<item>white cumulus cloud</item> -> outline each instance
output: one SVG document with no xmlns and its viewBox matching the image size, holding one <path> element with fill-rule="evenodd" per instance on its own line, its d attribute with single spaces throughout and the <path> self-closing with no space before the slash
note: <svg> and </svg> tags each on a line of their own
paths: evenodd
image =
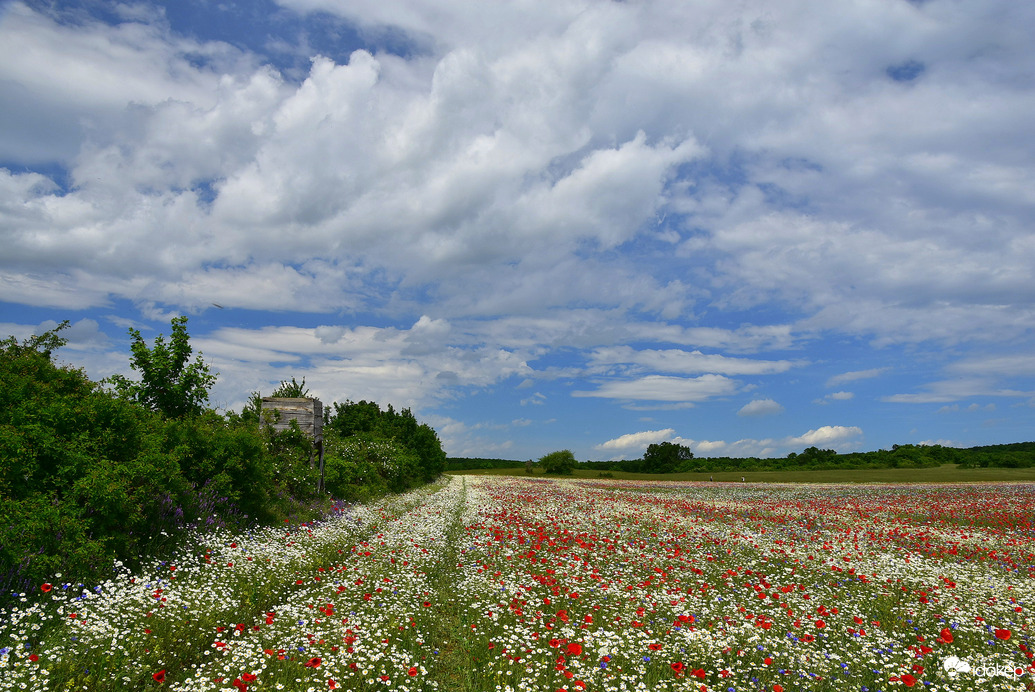
<svg viewBox="0 0 1035 692">
<path fill-rule="evenodd" d="M 798 445 L 807 446 L 837 446 L 860 436 L 864 433 L 858 426 L 846 426 L 835 425 L 831 426 L 824 426 L 807 432 L 799 436 L 787 439 L 784 444 L 792 446 Z"/>
<path fill-rule="evenodd" d="M 743 406 L 736 415 L 745 417 L 775 415 L 784 412 L 784 407 L 772 399 L 756 399 Z"/>
<path fill-rule="evenodd" d="M 599 450 L 620 450 L 645 449 L 648 445 L 670 440 L 675 434 L 675 429 L 669 428 L 661 430 L 632 433 L 622 435 L 595 446 Z"/>
</svg>

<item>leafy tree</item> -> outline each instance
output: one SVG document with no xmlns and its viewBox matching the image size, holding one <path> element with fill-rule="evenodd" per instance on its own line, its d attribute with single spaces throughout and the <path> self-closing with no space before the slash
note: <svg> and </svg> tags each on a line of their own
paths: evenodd
<svg viewBox="0 0 1035 692">
<path fill-rule="evenodd" d="M 305 385 L 305 377 L 300 384 L 292 377 L 290 382 L 285 381 L 281 381 L 279 386 L 275 389 L 271 395 L 273 397 L 296 398 L 309 398 L 310 394 L 309 390 Z"/>
<path fill-rule="evenodd" d="M 377 403 L 364 401 L 356 402 L 349 400 L 345 404 L 333 403 L 333 412 L 327 426 L 337 431 L 340 436 L 344 438 L 355 434 L 375 431 L 382 413 Z"/>
<path fill-rule="evenodd" d="M 643 457 L 640 468 L 643 473 L 674 473 L 682 463 L 693 458 L 693 452 L 686 446 L 666 441 L 658 444 L 650 444 Z"/>
<path fill-rule="evenodd" d="M 395 435 L 395 439 L 414 453 L 419 460 L 421 481 L 430 481 L 437 477 L 445 470 L 446 456 L 436 432 L 428 424 L 418 424 L 409 409 L 405 409 L 400 415 L 400 419 L 406 422 L 402 429 Z"/>
<path fill-rule="evenodd" d="M 247 401 L 243 407 L 239 417 L 240 420 L 246 423 L 254 425 L 260 421 L 262 410 L 261 406 L 263 397 L 260 391 L 254 391 L 250 393 Z"/>
<path fill-rule="evenodd" d="M 829 465 L 835 461 L 837 454 L 835 450 L 825 449 L 821 450 L 814 446 L 810 446 L 795 458 L 800 466 L 816 466 Z"/>
<path fill-rule="evenodd" d="M 131 347 L 131 367 L 141 374 L 140 382 L 133 381 L 120 374 L 113 375 L 107 380 L 119 395 L 138 403 L 169 418 L 177 418 L 201 413 L 208 400 L 208 390 L 217 378 L 199 356 L 194 361 L 190 362 L 192 352 L 186 327 L 187 316 L 180 316 L 171 320 L 172 334 L 167 345 L 162 334 L 156 337 L 152 348 L 148 348 L 139 331 L 132 328 L 128 330 L 133 340 Z"/>
<path fill-rule="evenodd" d="M 577 463 L 573 453 L 569 450 L 559 450 L 551 453 L 544 456 L 539 459 L 538 463 L 545 473 L 550 474 L 567 475 L 571 475 Z"/>
</svg>

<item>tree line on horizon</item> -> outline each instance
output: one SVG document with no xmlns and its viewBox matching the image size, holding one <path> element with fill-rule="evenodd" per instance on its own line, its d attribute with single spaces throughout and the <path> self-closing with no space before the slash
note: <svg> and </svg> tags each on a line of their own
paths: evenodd
<svg viewBox="0 0 1035 692">
<path fill-rule="evenodd" d="M 691 473 L 695 472 L 872 469 L 907 468 L 930 468 L 954 463 L 960 468 L 1030 468 L 1035 466 L 1035 442 L 1026 442 L 958 448 L 935 445 L 895 444 L 888 450 L 842 453 L 813 446 L 780 458 L 738 457 L 695 457 L 688 447 L 669 442 L 650 445 L 642 457 L 632 459 L 600 461 L 577 461 L 573 468 L 595 471 L 620 471 L 634 473 Z M 527 461 L 481 458 L 448 457 L 445 470 L 509 469 L 527 466 Z"/>
</svg>

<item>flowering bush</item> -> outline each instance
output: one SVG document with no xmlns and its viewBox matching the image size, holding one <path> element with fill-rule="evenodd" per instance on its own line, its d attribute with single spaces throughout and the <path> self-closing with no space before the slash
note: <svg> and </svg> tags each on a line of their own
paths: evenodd
<svg viewBox="0 0 1035 692">
<path fill-rule="evenodd" d="M 367 486 L 368 493 L 380 487 L 396 492 L 404 490 L 419 482 L 421 475 L 418 458 L 414 452 L 392 440 L 373 433 L 357 433 L 344 438 L 337 436 L 332 429 L 325 437 L 326 455 L 325 459 L 326 487 L 335 497 L 348 498 L 357 486 Z"/>
</svg>

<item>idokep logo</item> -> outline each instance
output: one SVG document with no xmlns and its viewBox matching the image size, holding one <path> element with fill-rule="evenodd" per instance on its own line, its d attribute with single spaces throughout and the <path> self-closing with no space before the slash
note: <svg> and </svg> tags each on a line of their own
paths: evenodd
<svg viewBox="0 0 1035 692">
<path fill-rule="evenodd" d="M 967 661 L 956 656 L 950 656 L 943 661 L 942 668 L 952 678 L 967 674 L 982 678 L 993 677 L 1015 677 L 1023 675 L 1026 671 L 1021 667 L 1016 667 L 1001 663 L 976 663 L 972 665 Z"/>
</svg>

